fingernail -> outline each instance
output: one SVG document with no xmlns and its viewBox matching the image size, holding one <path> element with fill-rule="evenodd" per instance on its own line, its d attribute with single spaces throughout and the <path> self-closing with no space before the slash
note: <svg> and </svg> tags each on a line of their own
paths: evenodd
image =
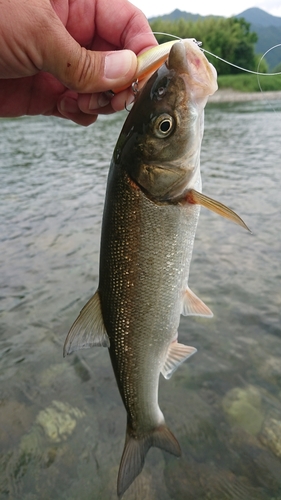
<svg viewBox="0 0 281 500">
<path fill-rule="evenodd" d="M 69 97 L 65 97 L 60 101 L 60 105 L 61 111 L 74 114 L 79 113 L 80 110 L 79 109 L 78 105 L 77 100 L 73 99 Z"/>
<path fill-rule="evenodd" d="M 110 100 L 104 93 L 99 93 L 101 94 L 92 94 L 92 95 L 89 102 L 89 110 L 93 110 L 98 109 L 104 107 L 108 104 L 109 104 Z"/>
<path fill-rule="evenodd" d="M 126 75 L 130 71 L 132 67 L 134 67 L 136 57 L 132 51 L 126 50 L 119 51 L 113 52 L 107 55 L 105 59 L 105 66 L 104 73 L 106 78 L 111 79 L 115 79 Z"/>
<path fill-rule="evenodd" d="M 110 99 L 103 93 L 101 93 L 98 98 L 98 103 L 99 107 L 103 107 L 107 105 L 108 103 L 109 105 Z"/>
<path fill-rule="evenodd" d="M 127 97 L 126 102 L 126 107 L 127 107 L 135 101 L 135 95 L 133 94 L 131 94 Z"/>
</svg>

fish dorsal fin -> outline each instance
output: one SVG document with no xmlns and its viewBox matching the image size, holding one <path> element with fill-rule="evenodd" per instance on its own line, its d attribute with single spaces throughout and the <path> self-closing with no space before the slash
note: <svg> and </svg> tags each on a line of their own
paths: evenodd
<svg viewBox="0 0 281 500">
<path fill-rule="evenodd" d="M 79 315 L 73 324 L 66 338 L 63 351 L 64 356 L 74 351 L 95 346 L 109 347 L 110 343 L 104 324 L 102 314 L 99 294 L 98 290 L 82 309 Z"/>
<path fill-rule="evenodd" d="M 213 313 L 212 312 L 205 303 L 192 292 L 188 286 L 185 292 L 184 291 L 184 295 L 182 309 L 181 315 L 182 314 L 185 316 L 192 315 L 196 316 L 213 317 Z"/>
<path fill-rule="evenodd" d="M 228 207 L 221 203 L 193 189 L 191 189 L 187 192 L 186 199 L 188 203 L 201 205 L 210 210 L 230 220 L 246 229 L 251 232 L 247 225 L 246 226 L 245 222 L 240 218 L 241 217 Z"/>
<path fill-rule="evenodd" d="M 164 365 L 161 371 L 162 375 L 167 379 L 171 378 L 171 377 L 174 372 L 184 361 L 197 352 L 196 348 L 188 346 L 181 344 L 175 341 L 170 344 Z"/>
</svg>

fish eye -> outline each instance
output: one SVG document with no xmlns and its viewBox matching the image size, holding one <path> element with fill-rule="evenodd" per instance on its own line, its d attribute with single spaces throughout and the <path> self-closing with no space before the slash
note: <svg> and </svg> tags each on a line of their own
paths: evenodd
<svg viewBox="0 0 281 500">
<path fill-rule="evenodd" d="M 174 121 L 173 117 L 167 114 L 163 114 L 156 118 L 154 127 L 155 135 L 160 138 L 164 138 L 170 135 L 174 128 Z"/>
</svg>

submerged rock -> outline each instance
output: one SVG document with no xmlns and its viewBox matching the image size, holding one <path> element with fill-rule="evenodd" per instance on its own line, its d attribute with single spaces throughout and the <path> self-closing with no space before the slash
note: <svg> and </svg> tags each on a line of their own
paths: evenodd
<svg viewBox="0 0 281 500">
<path fill-rule="evenodd" d="M 72 364 L 74 368 L 75 372 L 80 379 L 84 382 L 85 382 L 89 381 L 91 377 L 89 369 L 84 360 L 83 360 L 78 356 L 76 355 L 73 360 Z"/>
<path fill-rule="evenodd" d="M 257 388 L 253 386 L 249 386 L 245 388 L 240 388 L 238 387 L 230 390 L 225 396 L 222 402 L 223 409 L 231 425 L 237 425 L 249 433 L 255 435 L 260 432 L 264 418 L 264 414 L 262 406 L 261 396 Z"/>
<path fill-rule="evenodd" d="M 76 426 L 76 421 L 81 418 L 85 417 L 85 413 L 81 411 L 77 408 L 73 407 L 66 403 L 64 403 L 54 400 L 50 406 L 44 410 L 40 411 L 36 418 L 36 423 L 40 425 L 43 429 L 47 437 L 53 442 L 57 443 L 61 441 L 66 439 L 73 431 Z"/>
<path fill-rule="evenodd" d="M 179 462 L 170 463 L 165 472 L 165 479 L 171 498 L 179 500 L 214 500 L 264 500 L 264 489 L 257 487 L 253 487 L 246 477 L 237 475 L 226 469 L 210 464 L 204 464 L 194 461 L 187 457 Z"/>
<path fill-rule="evenodd" d="M 11 446 L 11 444 L 16 443 L 20 436 L 29 428 L 32 421 L 32 412 L 31 408 L 15 400 L 0 400 L 0 450 L 3 450 L 3 448 Z"/>
<path fill-rule="evenodd" d="M 259 373 L 266 381 L 271 383 L 275 385 L 278 384 L 280 387 L 281 381 L 281 368 L 280 357 L 276 356 L 271 356 L 267 355 L 265 359 L 263 356 L 263 362 L 258 364 L 258 371 Z"/>
<path fill-rule="evenodd" d="M 268 448 L 279 458 L 281 458 L 281 420 L 276 418 L 272 416 L 269 416 L 265 419 L 260 436 L 260 441 Z"/>
<path fill-rule="evenodd" d="M 57 381 L 68 368 L 68 365 L 65 363 L 58 363 L 50 366 L 46 369 L 41 372 L 39 379 L 40 385 L 43 387 L 48 387 L 56 383 Z"/>
<path fill-rule="evenodd" d="M 250 481 L 253 486 L 264 487 L 270 494 L 271 499 L 276 497 L 280 493 L 281 483 L 281 461 L 271 453 L 271 451 L 265 448 L 258 437 L 251 434 L 236 426 L 228 429 L 228 432 L 224 433 L 225 439 L 228 448 L 228 457 L 231 457 L 231 469 L 236 475 L 245 477 Z"/>
</svg>

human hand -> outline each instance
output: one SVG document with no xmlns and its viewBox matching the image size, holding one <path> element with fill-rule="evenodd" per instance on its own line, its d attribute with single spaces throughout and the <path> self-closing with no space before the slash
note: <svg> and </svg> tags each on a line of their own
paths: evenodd
<svg viewBox="0 0 281 500">
<path fill-rule="evenodd" d="M 157 43 L 143 13 L 126 0 L 40 0 L 29 0 L 25 3 L 21 0 L 2 0 L 1 5 L 0 30 L 0 116 L 10 117 L 41 114 L 68 118 L 79 124 L 88 125 L 94 122 L 100 113 L 110 113 L 124 108 L 125 103 L 129 103 L 132 98 L 130 90 L 124 91 L 108 100 L 103 92 L 129 84 L 135 73 L 137 64 L 136 55 Z"/>
</svg>

